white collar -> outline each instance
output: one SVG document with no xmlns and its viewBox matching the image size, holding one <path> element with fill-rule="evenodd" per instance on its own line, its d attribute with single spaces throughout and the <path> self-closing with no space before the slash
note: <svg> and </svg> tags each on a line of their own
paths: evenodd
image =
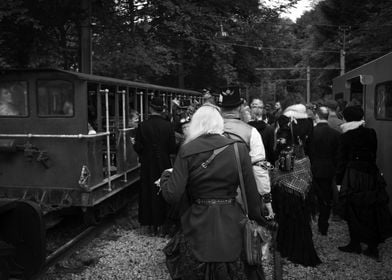
<svg viewBox="0 0 392 280">
<path fill-rule="evenodd" d="M 340 125 L 340 129 L 341 128 L 343 133 L 344 133 L 350 130 L 356 129 L 361 126 L 365 124 L 365 121 L 363 120 L 359 121 L 357 121 L 347 122 Z"/>
</svg>

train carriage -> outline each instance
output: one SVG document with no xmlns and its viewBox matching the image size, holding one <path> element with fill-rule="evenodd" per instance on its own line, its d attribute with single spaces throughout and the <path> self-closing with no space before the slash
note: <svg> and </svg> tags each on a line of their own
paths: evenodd
<svg viewBox="0 0 392 280">
<path fill-rule="evenodd" d="M 338 77 L 333 80 L 333 93 L 336 100 L 340 99 L 363 106 L 365 114 L 365 125 L 376 130 L 378 140 L 377 159 L 377 163 L 380 169 L 383 174 L 388 185 L 387 191 L 389 192 L 390 197 L 392 197 L 392 100 L 392 52 L 375 60 L 361 66 L 348 72 L 343 75 Z M 392 204 L 390 201 L 390 207 L 392 211 Z"/>
<path fill-rule="evenodd" d="M 26 201 L 32 206 L 31 211 L 37 211 L 35 225 L 49 226 L 39 219 L 48 217 L 67 209 L 82 209 L 87 221 L 91 221 L 124 206 L 128 197 L 119 194 L 139 181 L 139 162 L 130 140 L 134 135 L 135 127 L 130 120 L 131 111 L 139 111 L 141 120 L 148 118 L 148 108 L 151 98 L 155 95 L 163 96 L 169 115 L 173 99 L 201 99 L 201 93 L 193 91 L 117 79 L 55 69 L 36 69 L 34 70 L 10 70 L 1 72 L 0 79 L 0 228 L 0 243 L 4 241 L 12 244 L 13 240 L 8 240 L 3 236 L 12 236 L 12 232 L 25 229 L 10 229 L 17 225 L 5 224 L 11 220 L 9 210 L 11 203 Z M 38 227 L 37 232 L 43 232 L 42 228 Z"/>
</svg>

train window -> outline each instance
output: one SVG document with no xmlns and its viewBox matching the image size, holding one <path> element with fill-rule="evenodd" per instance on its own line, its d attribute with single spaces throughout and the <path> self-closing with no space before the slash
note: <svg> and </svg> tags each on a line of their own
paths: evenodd
<svg viewBox="0 0 392 280">
<path fill-rule="evenodd" d="M 28 105 L 27 98 L 28 95 L 27 90 L 27 81 L 14 81 L 12 82 L 0 82 L 0 117 L 9 117 L 24 116 L 28 115 L 27 103 Z"/>
<path fill-rule="evenodd" d="M 353 105 L 357 105 L 362 106 L 363 102 L 363 86 L 360 81 L 360 77 L 356 77 L 350 80 L 350 104 Z"/>
<path fill-rule="evenodd" d="M 382 83 L 376 85 L 375 104 L 375 113 L 376 119 L 388 120 L 392 120 L 392 81 Z"/>
<path fill-rule="evenodd" d="M 45 116 L 70 117 L 74 116 L 74 104 L 73 85 L 70 81 L 58 80 L 40 80 L 37 82 L 38 94 L 38 116 Z"/>
</svg>

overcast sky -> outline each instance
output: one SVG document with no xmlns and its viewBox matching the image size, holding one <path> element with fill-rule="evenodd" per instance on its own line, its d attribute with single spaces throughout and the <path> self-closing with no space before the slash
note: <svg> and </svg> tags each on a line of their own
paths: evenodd
<svg viewBox="0 0 392 280">
<path fill-rule="evenodd" d="M 282 17 L 287 17 L 294 21 L 298 18 L 306 11 L 311 9 L 311 2 L 316 2 L 313 0 L 300 0 L 296 5 L 294 8 L 290 9 L 290 11 L 288 13 L 282 14 Z M 279 5 L 280 2 L 282 2 L 282 0 L 261 0 L 262 3 L 273 6 Z"/>
</svg>

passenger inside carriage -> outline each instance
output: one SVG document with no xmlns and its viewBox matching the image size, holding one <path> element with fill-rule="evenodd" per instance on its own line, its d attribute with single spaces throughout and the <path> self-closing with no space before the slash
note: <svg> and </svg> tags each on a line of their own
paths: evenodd
<svg viewBox="0 0 392 280">
<path fill-rule="evenodd" d="M 4 88 L 0 88 L 0 115 L 5 116 L 13 116 L 20 115 L 19 111 L 16 107 L 14 103 L 14 95 L 12 91 L 10 89 L 3 87 Z"/>
</svg>

